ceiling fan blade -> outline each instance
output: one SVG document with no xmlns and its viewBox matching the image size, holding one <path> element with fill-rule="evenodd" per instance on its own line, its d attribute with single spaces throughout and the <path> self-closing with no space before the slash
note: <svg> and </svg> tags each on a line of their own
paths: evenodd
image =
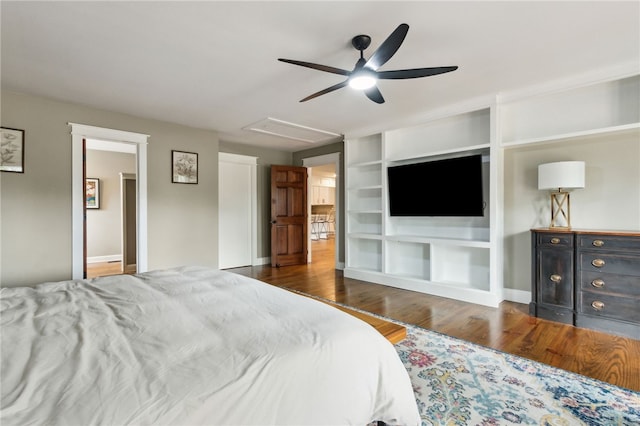
<svg viewBox="0 0 640 426">
<path fill-rule="evenodd" d="M 365 66 L 374 70 L 376 70 L 390 59 L 396 52 L 404 40 L 409 28 L 409 25 L 403 23 L 398 26 L 390 35 L 378 48 L 372 55 L 366 63 Z"/>
<path fill-rule="evenodd" d="M 371 88 L 364 90 L 365 93 L 368 98 L 373 101 L 379 104 L 381 104 L 385 102 L 385 101 L 381 93 L 377 87 L 378 86 L 372 86 Z"/>
<path fill-rule="evenodd" d="M 422 68 L 399 70 L 381 71 L 376 73 L 379 79 L 406 79 L 417 78 L 436 75 L 458 70 L 458 66 L 445 66 L 447 67 L 442 67 Z"/>
<path fill-rule="evenodd" d="M 350 74 L 350 71 L 345 70 L 329 66 L 312 63 L 301 61 L 279 58 L 278 59 L 279 61 L 301 66 L 318 70 L 336 74 L 347 76 Z"/>
<path fill-rule="evenodd" d="M 312 94 L 299 101 L 299 102 L 303 102 L 331 92 L 339 89 L 344 87 L 348 84 L 348 80 L 346 80 L 342 82 Z"/>
</svg>

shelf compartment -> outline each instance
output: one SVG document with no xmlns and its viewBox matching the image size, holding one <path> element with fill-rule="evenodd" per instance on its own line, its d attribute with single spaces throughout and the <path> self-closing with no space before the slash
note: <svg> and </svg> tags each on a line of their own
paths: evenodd
<svg viewBox="0 0 640 426">
<path fill-rule="evenodd" d="M 382 211 L 382 186 L 371 186 L 373 187 L 368 187 L 353 189 L 349 189 L 348 206 L 348 210 L 359 211 Z"/>
<path fill-rule="evenodd" d="M 431 275 L 431 248 L 429 244 L 395 241 L 386 241 L 386 253 L 385 272 L 393 275 L 424 280 L 429 280 Z"/>
<path fill-rule="evenodd" d="M 434 266 L 432 269 L 432 281 L 440 283 L 485 291 L 490 291 L 490 250 L 486 248 L 441 245 L 434 245 L 432 248 L 432 261 Z"/>
<path fill-rule="evenodd" d="M 488 217 L 457 217 L 453 218 L 429 217 L 389 217 L 387 221 L 387 235 L 396 239 L 404 238 L 433 239 L 440 239 L 448 241 L 474 241 L 489 242 L 490 230 Z"/>
<path fill-rule="evenodd" d="M 455 148 L 451 148 L 434 151 L 430 148 L 422 153 L 408 157 L 395 157 L 387 159 L 387 165 L 390 166 L 420 162 L 425 161 L 429 161 L 453 157 L 457 154 L 461 156 L 466 156 L 478 154 L 488 157 L 490 149 L 490 142 L 478 144 L 477 145 Z M 483 158 L 483 162 L 487 162 L 488 159 Z"/>
<path fill-rule="evenodd" d="M 582 141 L 591 138 L 598 138 L 602 136 L 613 137 L 623 137 L 627 135 L 640 137 L 640 123 L 634 123 L 623 125 L 575 132 L 556 135 L 506 142 L 501 145 L 505 148 L 517 147 L 526 145 L 552 143 Z"/>
<path fill-rule="evenodd" d="M 372 164 L 363 165 L 356 167 L 349 167 L 349 188 L 354 189 L 362 187 L 382 186 L 382 163 L 374 163 Z"/>
<path fill-rule="evenodd" d="M 372 135 L 352 140 L 348 140 L 346 146 L 348 150 L 348 158 L 350 159 L 347 164 L 349 168 L 355 165 L 366 164 L 370 162 L 378 162 L 382 160 L 382 138 L 381 134 L 374 134 Z"/>
<path fill-rule="evenodd" d="M 484 108 L 435 120 L 420 126 L 399 129 L 385 132 L 385 160 L 393 161 L 431 156 L 440 153 L 451 153 L 465 150 L 479 146 L 489 146 L 490 136 L 490 108 Z"/>
<path fill-rule="evenodd" d="M 382 272 L 382 242 L 380 239 L 360 238 L 356 238 L 355 236 L 349 235 L 348 240 L 348 249 L 347 253 L 348 257 L 347 262 L 347 267 L 360 269 L 364 270 Z"/>
<path fill-rule="evenodd" d="M 378 235 L 379 237 L 382 232 L 382 215 L 381 211 L 349 211 L 348 213 L 349 227 L 350 233 L 358 234 L 360 233 Z"/>
<path fill-rule="evenodd" d="M 515 144 L 519 141 L 542 141 L 590 134 L 605 129 L 623 128 L 637 125 L 640 117 L 640 74 L 629 77 L 556 92 L 543 94 L 501 104 L 502 139 L 505 145 Z"/>
</svg>

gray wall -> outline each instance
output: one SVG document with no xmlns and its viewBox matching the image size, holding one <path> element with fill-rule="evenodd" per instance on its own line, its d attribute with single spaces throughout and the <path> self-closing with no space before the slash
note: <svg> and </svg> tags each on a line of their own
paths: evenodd
<svg viewBox="0 0 640 426">
<path fill-rule="evenodd" d="M 218 197 L 218 136 L 216 132 L 193 128 L 22 94 L 2 91 L 1 105 L 3 126 L 25 130 L 25 174 L 2 173 L 0 211 L 1 223 L 0 284 L 4 286 L 29 285 L 44 281 L 70 279 L 72 274 L 71 183 L 71 139 L 69 122 L 141 133 L 150 135 L 148 146 L 148 269 L 157 269 L 187 264 L 198 264 L 217 267 L 218 255 L 217 201 Z M 170 157 L 172 149 L 199 153 L 199 185 L 171 184 Z"/>
<path fill-rule="evenodd" d="M 87 258 L 120 255 L 122 255 L 121 240 L 122 230 L 121 226 L 122 218 L 121 203 L 120 172 L 135 174 L 136 170 L 136 154 L 95 150 L 86 150 L 86 172 L 88 178 L 98 178 L 100 186 L 100 209 L 87 209 Z"/>
</svg>

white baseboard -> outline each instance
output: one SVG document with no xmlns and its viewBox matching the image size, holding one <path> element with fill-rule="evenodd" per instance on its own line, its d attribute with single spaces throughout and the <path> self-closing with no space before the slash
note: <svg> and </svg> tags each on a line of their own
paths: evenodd
<svg viewBox="0 0 640 426">
<path fill-rule="evenodd" d="M 256 258 L 254 261 L 254 266 L 260 265 L 264 265 L 272 263 L 271 262 L 271 258 L 269 257 L 264 257 L 260 258 Z"/>
<path fill-rule="evenodd" d="M 522 290 L 513 289 L 509 289 L 505 288 L 503 292 L 504 301 L 505 300 L 517 303 L 528 304 L 531 302 L 531 292 Z"/>
<path fill-rule="evenodd" d="M 115 255 L 99 256 L 87 257 L 87 263 L 98 263 L 109 262 L 122 261 L 122 256 L 121 254 L 117 254 Z"/>
</svg>

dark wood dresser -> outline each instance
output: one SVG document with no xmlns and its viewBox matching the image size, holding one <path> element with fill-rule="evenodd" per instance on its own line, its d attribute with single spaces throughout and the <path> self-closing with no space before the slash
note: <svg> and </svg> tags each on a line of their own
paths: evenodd
<svg viewBox="0 0 640 426">
<path fill-rule="evenodd" d="M 537 317 L 633 338 L 640 339 L 640 232 L 611 231 L 541 228 L 532 230 L 532 300 L 530 304 L 530 314 Z"/>
</svg>

